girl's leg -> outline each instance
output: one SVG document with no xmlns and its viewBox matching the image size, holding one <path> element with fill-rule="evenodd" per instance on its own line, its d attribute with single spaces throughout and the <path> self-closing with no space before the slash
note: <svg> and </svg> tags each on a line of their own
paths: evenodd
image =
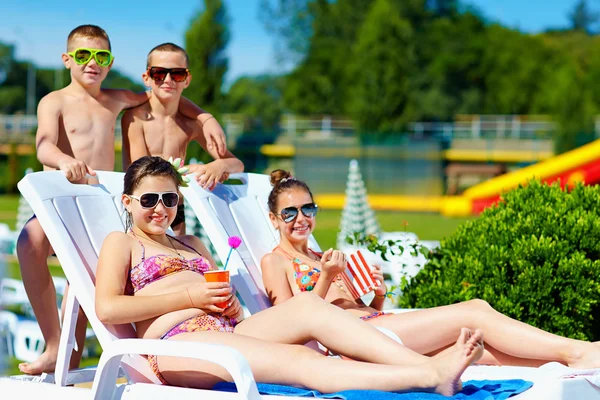
<svg viewBox="0 0 600 400">
<path fill-rule="evenodd" d="M 494 310 L 487 302 L 480 300 L 472 300 L 462 303 L 394 315 L 370 320 L 371 324 L 388 328 L 398 334 L 406 346 L 422 354 L 428 354 L 451 344 L 461 328 L 482 329 L 485 333 L 487 344 L 496 351 L 496 360 L 500 362 L 516 363 L 516 365 L 538 365 L 546 361 L 558 361 L 577 368 L 587 368 L 600 367 L 600 347 L 591 343 L 566 338 L 555 335 L 510 318 Z M 528 364 L 525 359 L 535 360 Z"/>
<path fill-rule="evenodd" d="M 409 390 L 430 391 L 452 396 L 460 387 L 460 377 L 466 368 L 481 355 L 482 349 L 479 343 L 482 334 L 479 330 L 467 343 L 463 349 L 412 367 L 381 365 L 325 357 L 303 345 L 290 345 L 267 342 L 243 335 L 211 331 L 185 333 L 174 336 L 168 340 L 189 341 L 222 344 L 235 348 L 243 354 L 248 361 L 257 381 L 316 389 L 324 393 L 353 389 L 369 389 L 389 391 L 405 391 Z M 179 386 L 209 388 L 219 381 L 232 381 L 224 369 L 214 364 L 194 359 L 171 357 L 158 357 L 158 366 L 165 379 L 170 383 Z"/>
<path fill-rule="evenodd" d="M 251 336 L 265 341 L 289 344 L 304 344 L 312 340 L 317 340 L 330 350 L 356 360 L 365 361 L 381 364 L 398 365 L 413 365 L 422 363 L 427 361 L 428 357 L 421 355 L 398 343 L 368 324 L 344 310 L 330 304 L 318 296 L 308 293 L 301 293 L 285 302 L 253 315 L 235 327 L 235 333 Z M 469 338 L 463 336 L 461 340 L 462 344 Z M 454 337 L 455 342 L 459 335 L 460 329 Z"/>
</svg>

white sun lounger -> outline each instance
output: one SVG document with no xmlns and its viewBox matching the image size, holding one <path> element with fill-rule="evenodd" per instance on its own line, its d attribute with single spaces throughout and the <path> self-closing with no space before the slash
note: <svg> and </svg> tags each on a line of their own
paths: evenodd
<svg viewBox="0 0 600 400">
<path fill-rule="evenodd" d="M 67 311 L 64 322 L 59 356 L 63 361 L 57 367 L 56 385 L 33 380 L 0 378 L 0 393 L 17 393 L 24 398 L 44 397 L 50 399 L 56 398 L 133 399 L 175 398 L 182 399 L 192 398 L 221 399 L 245 398 L 254 399 L 280 397 L 259 395 L 252 373 L 246 360 L 239 352 L 226 346 L 195 343 L 136 339 L 133 325 L 106 325 L 100 322 L 95 313 L 94 300 L 95 294 L 94 279 L 97 260 L 103 240 L 111 231 L 123 229 L 115 195 L 122 191 L 123 173 L 98 172 L 101 185 L 74 185 L 69 183 L 61 171 L 30 173 L 20 181 L 18 187 L 35 212 L 56 254 L 71 285 L 68 295 Z M 189 389 L 161 385 L 141 354 L 171 355 L 209 360 L 223 366 L 234 379 L 239 393 Z M 102 347 L 103 351 L 95 376 L 92 390 L 75 387 L 63 387 L 65 360 L 69 360 L 73 344 L 75 321 L 79 304 L 83 308 Z M 115 384 L 120 367 L 124 370 L 129 380 L 126 384 Z"/>
<path fill-rule="evenodd" d="M 228 237 L 236 235 L 243 239 L 242 245 L 231 254 L 229 267 L 232 280 L 250 312 L 256 312 L 270 306 L 270 302 L 266 294 L 262 280 L 260 262 L 263 255 L 271 251 L 279 243 L 279 235 L 270 222 L 268 216 L 267 199 L 272 188 L 267 175 L 248 173 L 231 175 L 230 180 L 240 180 L 241 184 L 220 184 L 211 192 L 200 188 L 192 178 L 188 188 L 181 188 L 182 193 L 198 217 L 220 258 L 225 260 L 229 252 Z M 534 399 L 557 400 L 585 400 L 600 399 L 600 369 L 584 371 L 566 367 L 558 363 L 549 363 L 539 368 L 476 366 L 469 367 L 463 376 L 463 380 L 476 379 L 522 379 L 534 382 L 534 386 L 525 392 L 510 399 L 525 400 Z M 315 239 L 311 235 L 310 244 L 311 248 L 320 249 Z M 396 312 L 406 311 L 397 309 Z"/>
</svg>

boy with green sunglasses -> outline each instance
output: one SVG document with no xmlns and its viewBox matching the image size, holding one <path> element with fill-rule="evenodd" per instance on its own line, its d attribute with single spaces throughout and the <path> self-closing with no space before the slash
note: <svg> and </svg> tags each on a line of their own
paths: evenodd
<svg viewBox="0 0 600 400">
<path fill-rule="evenodd" d="M 61 56 L 65 67 L 70 70 L 71 82 L 67 87 L 50 93 L 40 101 L 37 112 L 38 126 L 36 137 L 37 158 L 43 165 L 45 170 L 62 170 L 69 181 L 76 183 L 94 183 L 95 170 L 113 170 L 115 162 L 115 126 L 118 115 L 122 110 L 140 105 L 152 97 L 150 93 L 134 93 L 127 90 L 101 89 L 101 85 L 111 68 L 114 60 L 108 35 L 102 28 L 94 25 L 83 25 L 74 29 L 68 36 L 67 51 Z M 47 346 L 44 352 L 35 362 L 19 364 L 19 369 L 26 374 L 37 374 L 54 371 L 57 358 L 60 331 L 55 288 L 48 269 L 47 258 L 54 252 L 35 216 L 26 223 L 17 240 L 17 253 L 24 285 Z M 185 98 L 178 106 L 183 115 L 203 122 L 211 118 L 210 129 L 204 131 L 205 139 L 222 154 L 226 152 L 224 134 L 219 124 L 209 115 Z M 80 309 L 76 336 L 79 350 L 71 358 L 71 368 L 77 367 L 80 361 L 87 321 Z"/>
</svg>

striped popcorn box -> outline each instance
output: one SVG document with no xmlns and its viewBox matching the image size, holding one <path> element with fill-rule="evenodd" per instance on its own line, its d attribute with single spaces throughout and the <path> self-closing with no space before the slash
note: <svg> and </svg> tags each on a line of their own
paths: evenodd
<svg viewBox="0 0 600 400">
<path fill-rule="evenodd" d="M 376 283 L 371 275 L 371 269 L 360 250 L 358 250 L 348 255 L 348 260 L 347 267 L 344 273 L 341 274 L 343 280 L 351 295 L 356 299 L 376 289 Z"/>
</svg>

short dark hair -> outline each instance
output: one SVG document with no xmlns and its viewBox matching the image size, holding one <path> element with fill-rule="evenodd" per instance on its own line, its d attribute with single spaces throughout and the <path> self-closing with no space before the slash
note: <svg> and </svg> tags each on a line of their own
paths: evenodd
<svg viewBox="0 0 600 400">
<path fill-rule="evenodd" d="M 94 39 L 101 39 L 106 40 L 108 45 L 108 49 L 111 50 L 111 45 L 110 40 L 106 31 L 98 26 L 94 25 L 80 25 L 72 30 L 68 36 L 67 43 L 67 51 L 74 50 L 70 48 L 71 44 L 73 40 L 80 37 Z"/>
<path fill-rule="evenodd" d="M 147 58 L 147 68 L 151 68 L 151 57 L 154 52 L 162 51 L 165 52 L 177 52 L 182 54 L 185 56 L 186 68 L 189 66 L 189 58 L 187 52 L 181 47 L 173 43 L 167 42 L 168 43 L 163 43 L 156 46 L 149 51 Z"/>
</svg>

